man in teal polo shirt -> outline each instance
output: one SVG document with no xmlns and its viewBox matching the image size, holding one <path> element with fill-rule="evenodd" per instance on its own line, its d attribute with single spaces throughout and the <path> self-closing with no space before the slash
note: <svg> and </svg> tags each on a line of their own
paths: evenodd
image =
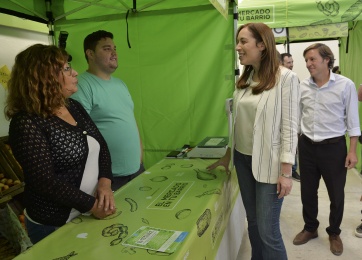
<svg viewBox="0 0 362 260">
<path fill-rule="evenodd" d="M 142 163 L 142 145 L 136 121 L 134 115 L 134 104 L 127 87 L 123 81 L 111 75 L 118 68 L 118 63 L 116 47 L 113 41 L 113 33 L 101 30 L 89 34 L 84 40 L 84 50 L 86 59 L 88 63 L 88 70 L 78 76 L 78 91 L 72 97 L 80 102 L 89 114 L 99 129 L 106 141 L 111 155 L 114 180 L 112 184 L 112 189 L 116 190 L 140 174 L 144 169 Z"/>
</svg>

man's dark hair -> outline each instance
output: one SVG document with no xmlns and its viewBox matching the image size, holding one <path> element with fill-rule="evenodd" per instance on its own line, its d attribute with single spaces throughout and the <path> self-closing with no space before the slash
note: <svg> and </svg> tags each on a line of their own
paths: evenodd
<svg viewBox="0 0 362 260">
<path fill-rule="evenodd" d="M 332 68 L 332 72 L 338 74 L 340 74 L 339 66 L 335 66 Z"/>
<path fill-rule="evenodd" d="M 103 30 L 99 30 L 97 31 L 92 33 L 87 36 L 86 37 L 84 40 L 84 45 L 83 43 L 85 57 L 88 63 L 88 58 L 86 54 L 86 51 L 89 49 L 93 51 L 95 51 L 96 46 L 99 40 L 106 38 L 114 39 L 113 38 L 113 34 L 110 32 L 108 32 Z"/>
<path fill-rule="evenodd" d="M 283 53 L 282 52 L 281 57 L 282 62 L 284 62 L 284 57 L 291 57 L 293 56 L 289 53 Z"/>
</svg>

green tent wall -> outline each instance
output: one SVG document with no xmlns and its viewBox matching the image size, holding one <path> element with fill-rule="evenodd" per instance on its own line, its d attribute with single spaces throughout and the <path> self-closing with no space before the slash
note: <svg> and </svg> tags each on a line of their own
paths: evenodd
<svg viewBox="0 0 362 260">
<path fill-rule="evenodd" d="M 114 40 L 117 47 L 119 66 L 114 75 L 125 81 L 133 98 L 135 105 L 135 114 L 144 148 L 144 163 L 147 168 L 161 159 L 170 151 L 181 147 L 185 144 L 195 145 L 207 136 L 226 136 L 228 132 L 228 124 L 225 109 L 225 99 L 231 97 L 234 89 L 234 66 L 235 62 L 234 39 L 234 25 L 231 9 L 229 19 L 225 19 L 208 0 L 182 1 L 166 0 L 138 12 L 130 12 L 126 20 L 126 9 L 121 6 L 119 1 L 98 1 L 99 5 L 108 3 L 106 7 L 96 6 L 82 9 L 71 13 L 84 3 L 65 1 L 53 1 L 52 8 L 55 21 L 50 27 L 54 27 L 56 39 L 61 31 L 67 31 L 69 35 L 66 44 L 66 50 L 73 56 L 72 65 L 80 74 L 87 68 L 83 50 L 83 39 L 90 33 L 100 29 L 110 31 L 114 34 Z M 37 14 L 44 13 L 44 1 L 26 1 L 32 2 Z M 137 1 L 137 5 L 140 7 L 152 1 Z M 61 17 L 62 12 L 70 12 L 67 16 Z M 132 6 L 132 1 L 123 1 Z M 130 48 L 127 41 L 127 33 L 129 38 Z"/>
<path fill-rule="evenodd" d="M 353 80 L 358 90 L 361 83 L 362 85 L 361 61 L 360 57 L 361 57 L 362 28 L 362 22 L 355 22 L 350 24 L 349 37 L 341 38 L 340 43 L 339 55 L 340 59 L 340 69 L 342 74 L 349 78 Z M 362 150 L 361 145 L 358 145 L 357 149 L 358 161 L 357 168 L 361 173 L 362 163 L 362 155 L 361 157 Z M 362 124 L 362 102 L 359 102 L 359 106 L 360 124 Z"/>
<path fill-rule="evenodd" d="M 126 82 L 134 99 L 136 116 L 144 146 L 146 167 L 156 162 L 170 150 L 181 146 L 186 143 L 195 144 L 206 135 L 227 135 L 227 119 L 224 112 L 224 100 L 232 94 L 234 82 L 233 72 L 235 60 L 233 47 L 234 41 L 232 16 L 227 20 L 214 9 L 209 0 L 102 0 L 98 1 L 42 0 L 1 0 L 0 5 L 1 12 L 45 23 L 51 19 L 50 28 L 54 28 L 56 38 L 62 29 L 69 33 L 66 49 L 73 55 L 73 66 L 80 72 L 85 71 L 86 65 L 82 48 L 82 40 L 90 32 L 100 29 L 108 30 L 114 33 L 119 55 L 119 67 L 115 74 Z M 239 5 L 239 11 L 254 8 L 271 8 L 273 19 L 264 20 L 241 18 L 246 22 L 266 22 L 271 28 L 289 27 L 296 28 L 306 26 L 317 26 L 325 24 L 338 24 L 362 19 L 362 0 L 312 0 L 296 1 L 278 0 L 274 1 L 258 0 L 243 0 Z M 349 31 L 348 46 L 350 51 L 345 53 L 347 37 L 340 38 L 340 66 L 343 74 L 352 79 L 358 87 L 362 80 L 360 71 L 359 49 L 362 32 L 361 25 L 354 21 L 353 30 Z M 127 23 L 131 49 L 127 44 Z M 130 12 L 126 21 L 126 11 Z M 338 13 L 335 8 L 338 3 Z M 359 170 L 361 165 L 359 157 Z"/>
<path fill-rule="evenodd" d="M 103 29 L 114 33 L 119 57 L 119 67 L 114 75 L 124 80 L 128 86 L 135 104 L 135 114 L 139 128 L 144 150 L 144 161 L 147 168 L 161 159 L 171 150 L 181 147 L 185 144 L 195 145 L 206 136 L 215 135 L 227 135 L 227 119 L 224 107 L 225 99 L 230 97 L 234 88 L 233 66 L 234 53 L 231 49 L 233 42 L 232 19 L 226 21 L 212 5 L 206 7 L 171 12 L 165 11 L 159 11 L 154 14 L 150 12 L 130 13 L 126 22 L 124 14 L 117 20 L 56 25 L 55 32 L 67 31 L 69 35 L 66 49 L 73 57 L 72 65 L 81 72 L 87 69 L 83 51 L 83 40 L 86 35 L 96 30 Z M 130 47 L 127 41 L 127 22 Z"/>
</svg>

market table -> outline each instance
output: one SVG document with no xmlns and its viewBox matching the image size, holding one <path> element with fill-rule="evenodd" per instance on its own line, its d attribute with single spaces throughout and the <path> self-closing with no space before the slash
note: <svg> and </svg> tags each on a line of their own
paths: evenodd
<svg viewBox="0 0 362 260">
<path fill-rule="evenodd" d="M 115 199 L 118 212 L 104 220 L 98 220 L 90 216 L 80 216 L 74 219 L 26 251 L 19 255 L 16 259 L 79 259 L 160 259 L 161 255 L 163 259 L 214 259 L 220 256 L 219 246 L 224 234 L 225 230 L 231 229 L 229 221 L 236 200 L 240 200 L 240 194 L 235 172 L 228 175 L 220 167 L 210 172 L 205 169 L 211 164 L 211 160 L 193 159 L 164 159 L 115 192 Z M 242 227 L 245 219 L 236 220 L 235 229 Z M 241 237 L 242 233 L 237 235 Z"/>
</svg>

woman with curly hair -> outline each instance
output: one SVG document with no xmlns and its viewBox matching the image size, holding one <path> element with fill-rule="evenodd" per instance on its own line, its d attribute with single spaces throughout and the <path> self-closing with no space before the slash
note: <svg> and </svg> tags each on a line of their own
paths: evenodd
<svg viewBox="0 0 362 260">
<path fill-rule="evenodd" d="M 68 61 L 69 56 L 66 51 L 55 46 L 35 44 L 21 52 L 16 56 L 14 65 L 8 85 L 8 93 L 5 111 L 6 118 L 11 120 L 9 130 L 9 143 L 15 157 L 23 169 L 25 180 L 24 200 L 25 207 L 26 225 L 30 239 L 34 244 L 54 231 L 81 213 L 88 213 L 101 219 L 115 212 L 115 205 L 111 186 L 112 176 L 110 155 L 106 144 L 101 134 L 87 113 L 79 103 L 69 97 L 77 91 L 77 72 L 73 69 Z"/>
</svg>

